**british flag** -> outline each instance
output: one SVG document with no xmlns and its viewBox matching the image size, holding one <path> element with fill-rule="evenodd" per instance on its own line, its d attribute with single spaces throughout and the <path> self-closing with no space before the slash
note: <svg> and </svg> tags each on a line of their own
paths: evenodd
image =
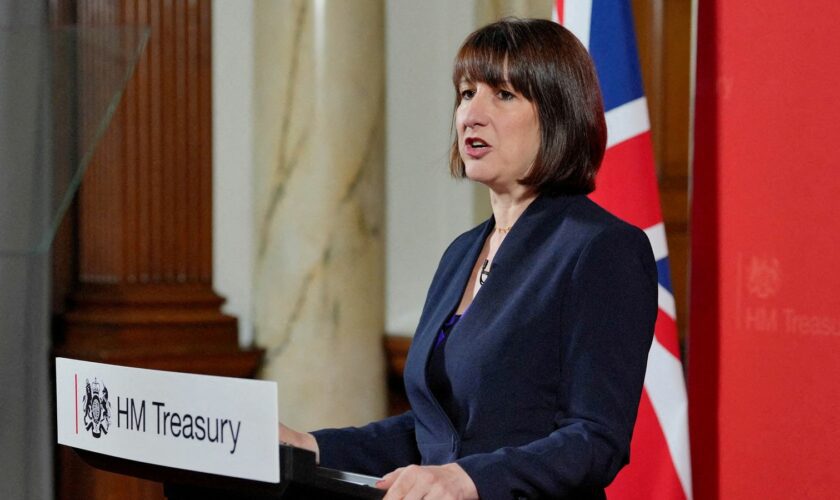
<svg viewBox="0 0 840 500">
<path fill-rule="evenodd" d="M 612 499 L 692 499 L 692 491 L 687 414 L 687 398 L 677 335 L 675 302 L 671 285 L 666 237 L 655 174 L 648 110 L 641 78 L 632 13 L 628 0 L 557 0 L 553 18 L 572 31 L 588 49 L 595 63 L 603 95 L 608 133 L 607 149 L 597 180 L 597 187 L 591 198 L 614 214 L 644 230 L 654 251 L 659 274 L 659 309 L 638 416 L 631 445 L 631 464 L 621 471 L 606 493 Z"/>
</svg>

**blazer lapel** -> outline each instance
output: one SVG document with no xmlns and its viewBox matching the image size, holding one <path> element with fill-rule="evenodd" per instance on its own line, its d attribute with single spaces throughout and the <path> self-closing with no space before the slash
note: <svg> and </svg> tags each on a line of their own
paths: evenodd
<svg viewBox="0 0 840 500">
<path fill-rule="evenodd" d="M 426 376 L 427 372 L 426 368 L 438 333 L 450 314 L 455 311 L 459 304 L 472 271 L 474 264 L 480 253 L 486 238 L 493 227 L 493 216 L 482 224 L 484 226 L 465 253 L 452 276 L 448 278 L 448 282 L 442 297 L 436 301 L 437 305 L 434 310 L 430 312 L 430 319 L 421 329 L 416 332 L 415 339 L 416 346 L 422 355 L 423 369 L 422 386 L 429 396 L 436 401 L 428 385 Z"/>
</svg>

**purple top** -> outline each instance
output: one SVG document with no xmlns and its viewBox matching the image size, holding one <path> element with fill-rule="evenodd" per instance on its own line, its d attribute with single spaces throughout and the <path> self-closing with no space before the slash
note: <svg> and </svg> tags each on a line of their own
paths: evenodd
<svg viewBox="0 0 840 500">
<path fill-rule="evenodd" d="M 461 423 L 454 420 L 454 416 L 461 414 L 455 408 L 455 401 L 452 392 L 451 381 L 446 369 L 446 342 L 455 326 L 463 315 L 452 314 L 444 323 L 438 333 L 428 362 L 427 379 L 430 389 L 440 404 L 444 411 L 449 417 L 456 429 L 461 429 Z"/>
<path fill-rule="evenodd" d="M 462 315 L 458 314 L 452 314 L 442 326 L 439 332 L 435 341 L 434 348 L 436 349 L 444 342 L 452 328 L 456 325 Z"/>
</svg>

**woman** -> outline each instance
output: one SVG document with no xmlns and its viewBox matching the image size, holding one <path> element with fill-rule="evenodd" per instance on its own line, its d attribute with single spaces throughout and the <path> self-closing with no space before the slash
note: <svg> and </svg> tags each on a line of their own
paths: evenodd
<svg viewBox="0 0 840 500">
<path fill-rule="evenodd" d="M 637 411 L 657 309 L 657 275 L 652 252 L 644 233 L 604 211 L 584 196 L 594 189 L 594 179 L 605 150 L 606 134 L 602 102 L 593 65 L 583 46 L 565 29 L 550 21 L 506 19 L 478 30 L 467 38 L 456 58 L 453 79 L 456 89 L 455 123 L 457 134 L 451 150 L 451 173 L 489 186 L 493 217 L 457 238 L 447 249 L 434 276 L 406 364 L 405 381 L 412 411 L 358 428 L 331 429 L 305 434 L 281 427 L 281 439 L 318 451 L 323 466 L 385 476 L 378 486 L 389 490 L 385 498 L 604 498 L 604 489 L 628 460 L 630 438 Z"/>
</svg>

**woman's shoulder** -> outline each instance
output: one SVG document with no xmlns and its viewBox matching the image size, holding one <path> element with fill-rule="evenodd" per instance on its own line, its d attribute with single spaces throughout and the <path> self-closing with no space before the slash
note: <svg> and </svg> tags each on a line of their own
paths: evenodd
<svg viewBox="0 0 840 500">
<path fill-rule="evenodd" d="M 568 196 L 567 206 L 564 210 L 567 216 L 587 223 L 594 227 L 604 227 L 616 225 L 630 225 L 595 202 L 585 195 Z M 549 202 L 558 206 L 563 204 L 559 199 L 555 198 Z"/>
<path fill-rule="evenodd" d="M 550 214 L 550 219 L 555 223 L 548 225 L 558 238 L 565 242 L 565 246 L 575 241 L 581 247 L 587 246 L 596 241 L 627 245 L 641 245 L 645 247 L 649 245 L 647 237 L 641 229 L 619 218 L 584 195 L 567 197 L 564 201 L 557 198 L 547 200 L 548 212 L 558 211 L 554 214 Z"/>
<path fill-rule="evenodd" d="M 635 232 L 641 230 L 619 218 L 593 201 L 586 195 L 546 197 L 541 200 L 540 212 L 545 222 L 550 221 L 554 224 L 548 224 L 544 226 L 560 229 L 570 229 L 585 234 L 595 235 L 604 231 L 613 232 L 620 232 L 624 231 Z"/>
</svg>

